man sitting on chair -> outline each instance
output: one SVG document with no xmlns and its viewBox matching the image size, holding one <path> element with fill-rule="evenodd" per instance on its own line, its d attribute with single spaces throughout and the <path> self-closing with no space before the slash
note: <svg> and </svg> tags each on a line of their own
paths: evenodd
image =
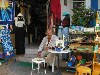
<svg viewBox="0 0 100 75">
<path fill-rule="evenodd" d="M 46 30 L 46 34 L 47 36 L 43 38 L 43 39 L 39 47 L 38 53 L 38 57 L 42 57 L 46 59 L 46 63 L 50 65 L 51 66 L 53 62 L 54 56 L 55 55 L 47 51 L 51 48 L 54 47 L 55 47 L 56 40 L 59 38 L 57 36 L 52 34 L 52 30 L 53 29 L 49 28 Z M 50 66 L 49 68 L 51 68 Z"/>
</svg>

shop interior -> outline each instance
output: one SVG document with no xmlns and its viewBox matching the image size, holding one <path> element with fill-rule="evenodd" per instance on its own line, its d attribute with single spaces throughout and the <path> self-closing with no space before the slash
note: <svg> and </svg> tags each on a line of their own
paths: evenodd
<svg viewBox="0 0 100 75">
<path fill-rule="evenodd" d="M 2 70 L 0 71 L 0 75 L 41 75 L 39 74 L 46 75 L 95 75 L 99 75 L 100 73 L 100 21 L 100 10 L 93 7 L 93 0 L 89 1 L 85 0 L 0 0 L 0 66 Z M 44 40 L 44 37 L 48 37 L 47 33 L 47 29 L 51 28 L 49 29 L 51 29 L 53 35 L 57 36 L 57 40 L 52 44 L 55 45 L 51 47 L 47 47 L 50 48 L 47 51 L 52 54 L 54 54 L 54 56 L 49 56 L 52 58 L 50 62 L 52 63 L 48 66 L 47 64 L 47 59 L 43 57 L 39 57 L 39 52 L 43 52 L 39 50 L 41 45 Z M 91 8 L 87 8 L 88 4 L 88 1 L 91 5 Z M 45 47 L 41 50 L 45 49 L 46 41 L 43 47 Z M 46 45 L 48 46 L 51 41 L 47 40 L 50 42 Z M 47 54 L 46 57 L 48 56 Z"/>
</svg>

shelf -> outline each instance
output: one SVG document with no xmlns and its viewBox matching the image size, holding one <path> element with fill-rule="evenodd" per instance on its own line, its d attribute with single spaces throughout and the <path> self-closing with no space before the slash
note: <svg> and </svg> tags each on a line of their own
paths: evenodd
<svg viewBox="0 0 100 75">
<path fill-rule="evenodd" d="M 95 42 L 95 44 L 100 44 L 100 42 Z"/>
<path fill-rule="evenodd" d="M 71 35 L 95 35 L 97 33 L 77 33 L 71 34 L 73 33 L 68 33 Z"/>
<path fill-rule="evenodd" d="M 78 44 L 85 45 L 94 45 L 96 43 L 90 42 L 92 43 L 86 42 L 82 42 Z"/>
</svg>

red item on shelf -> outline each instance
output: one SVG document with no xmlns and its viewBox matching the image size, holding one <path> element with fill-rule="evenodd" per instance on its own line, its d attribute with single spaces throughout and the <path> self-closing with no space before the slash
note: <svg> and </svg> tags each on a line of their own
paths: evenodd
<svg viewBox="0 0 100 75">
<path fill-rule="evenodd" d="M 81 55 L 77 55 L 77 57 L 76 57 L 78 61 L 82 60 L 82 56 Z"/>
</svg>

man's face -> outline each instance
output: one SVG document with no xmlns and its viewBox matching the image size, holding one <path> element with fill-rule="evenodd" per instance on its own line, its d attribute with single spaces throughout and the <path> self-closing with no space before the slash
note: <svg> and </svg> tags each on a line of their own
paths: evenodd
<svg viewBox="0 0 100 75">
<path fill-rule="evenodd" d="M 50 30 L 48 29 L 46 33 L 47 36 L 52 36 L 52 30 Z"/>
</svg>

